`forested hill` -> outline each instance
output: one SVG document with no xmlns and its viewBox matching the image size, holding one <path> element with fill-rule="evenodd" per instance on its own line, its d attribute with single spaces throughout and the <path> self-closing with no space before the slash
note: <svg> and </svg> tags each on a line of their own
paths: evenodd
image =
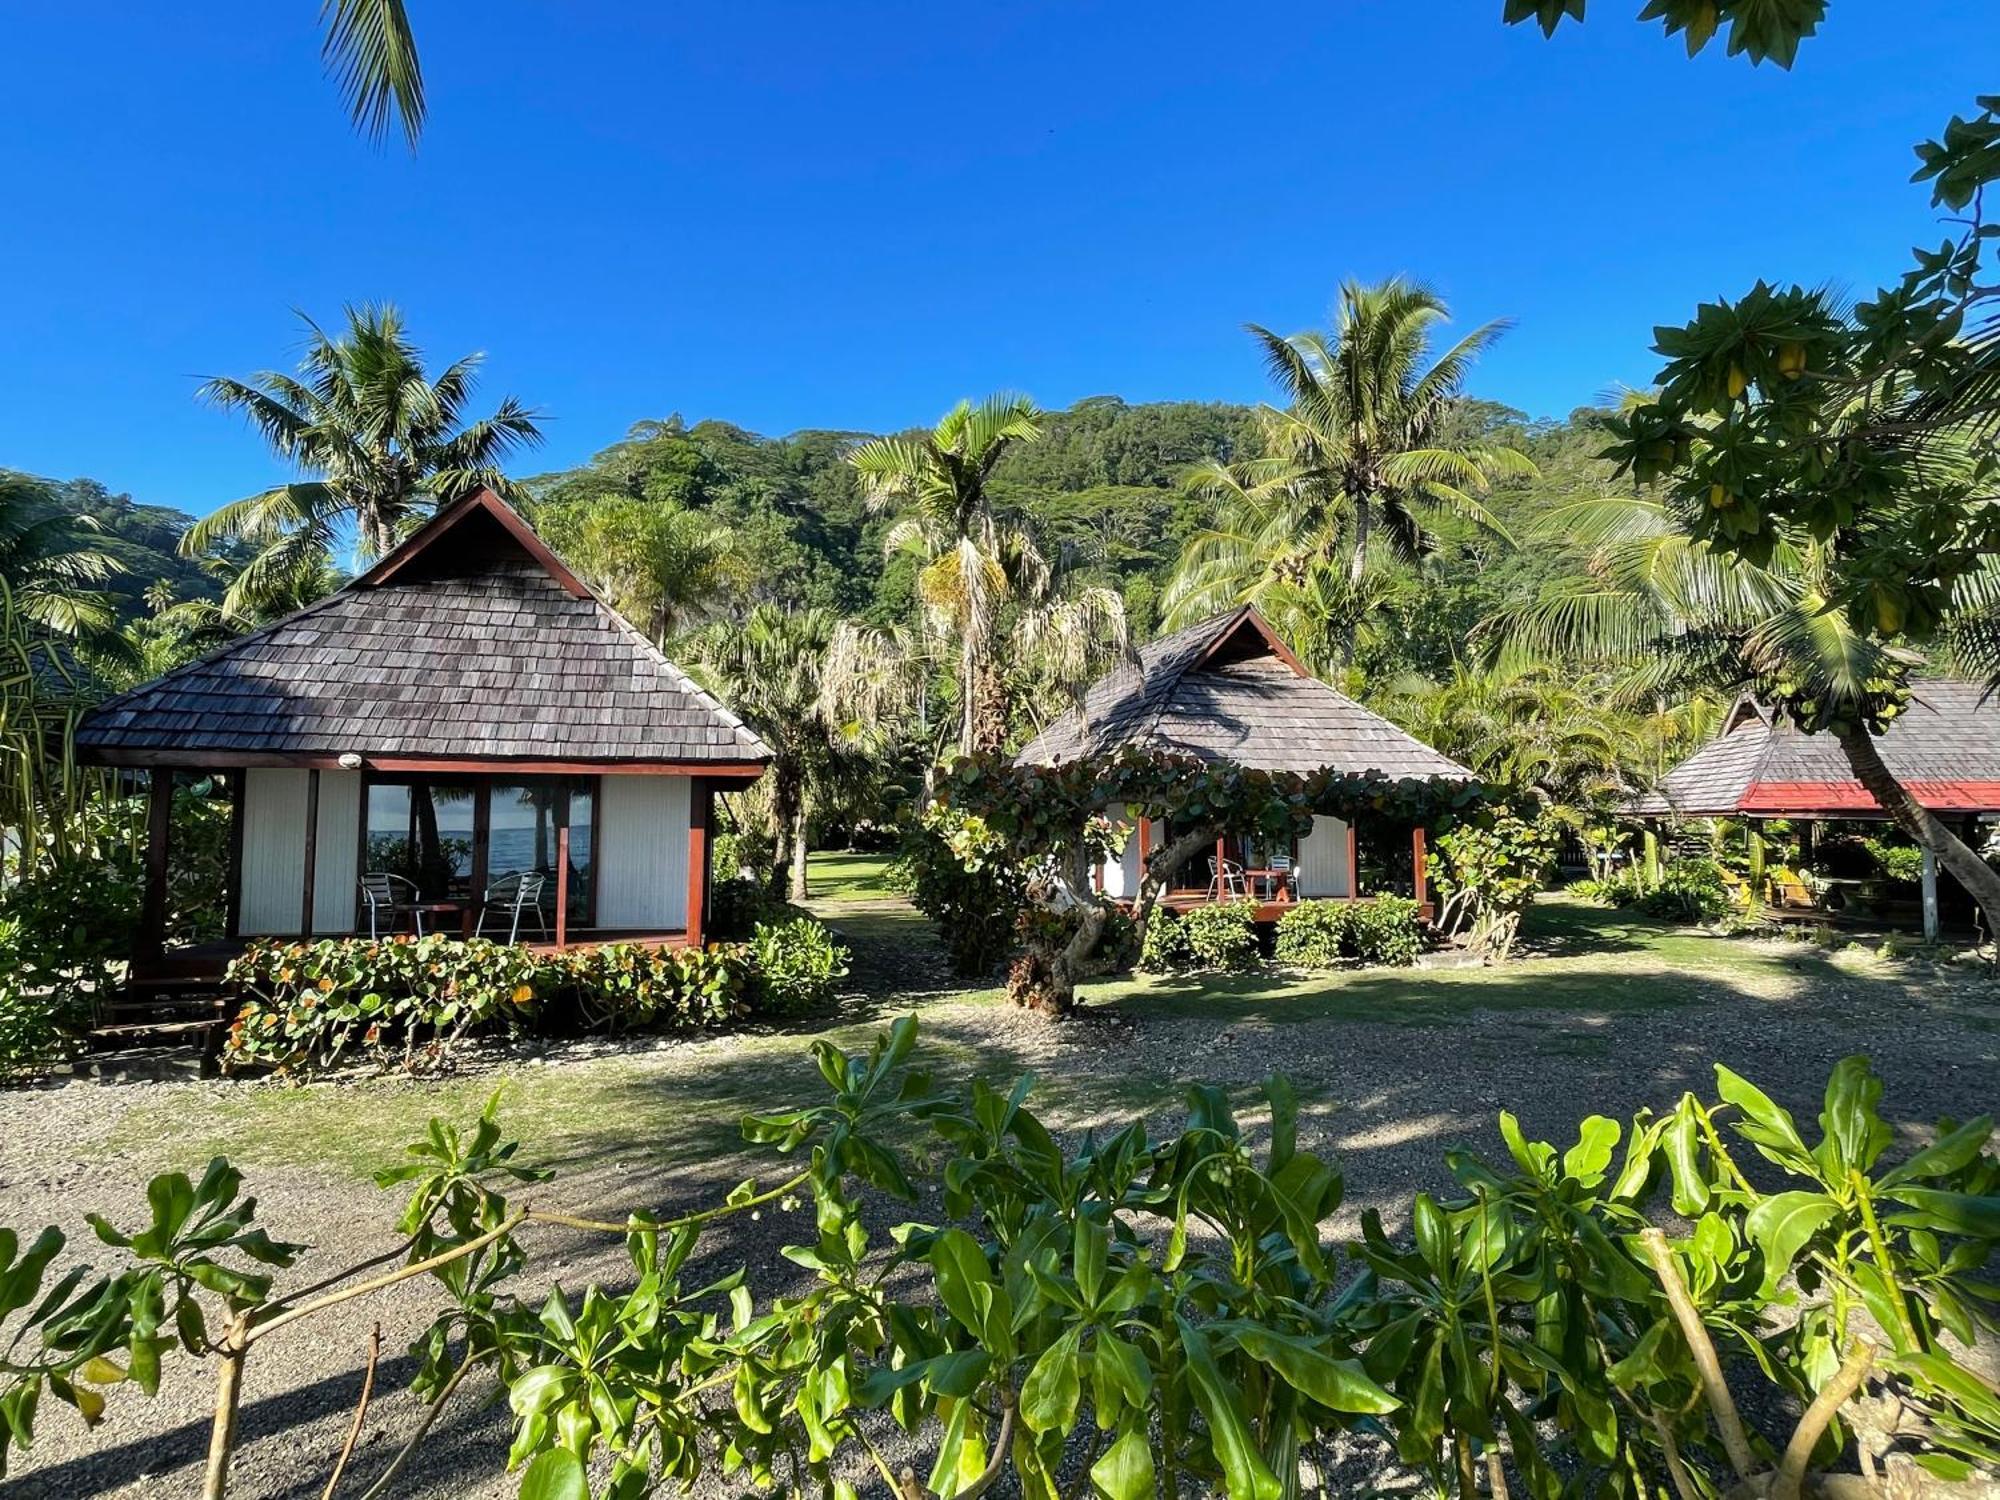
<svg viewBox="0 0 2000 1500">
<path fill-rule="evenodd" d="M 735 531 L 746 564 L 736 585 L 743 603 L 817 604 L 886 625 L 910 618 L 914 565 L 905 557 L 885 561 L 881 544 L 890 520 L 869 515 L 845 454 L 868 434 L 817 430 L 768 439 L 722 421 L 673 418 L 644 423 L 580 468 L 527 481 L 544 507 L 622 497 L 669 501 L 706 512 Z M 993 475 L 991 491 L 1005 508 L 1030 517 L 1046 551 L 1059 549 L 1086 574 L 1121 588 L 1133 626 L 1143 639 L 1159 627 L 1159 596 L 1186 539 L 1210 520 L 1208 503 L 1179 492 L 1178 479 L 1196 460 L 1254 457 L 1259 436 L 1253 406 L 1179 401 L 1135 405 L 1104 395 L 1047 416 L 1042 441 L 1009 449 Z M 1539 478 L 1509 481 L 1490 498 L 1490 508 L 1517 542 L 1513 547 L 1448 519 L 1439 524 L 1439 549 L 1416 569 L 1403 571 L 1360 665 L 1370 678 L 1410 668 L 1431 676 L 1447 674 L 1471 627 L 1492 608 L 1579 564 L 1571 548 L 1537 535 L 1551 510 L 1609 484 L 1607 469 L 1591 456 L 1601 444 L 1588 409 L 1562 422 L 1538 422 L 1496 403 L 1465 402 L 1458 415 L 1465 428 L 1518 446 L 1537 462 Z"/>
</svg>

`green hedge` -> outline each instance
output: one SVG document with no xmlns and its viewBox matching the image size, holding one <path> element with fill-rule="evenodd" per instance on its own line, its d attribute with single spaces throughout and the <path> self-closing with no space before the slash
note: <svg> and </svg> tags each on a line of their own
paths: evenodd
<svg viewBox="0 0 2000 1500">
<path fill-rule="evenodd" d="M 1340 900 L 1309 900 L 1291 909 L 1277 924 L 1275 956 L 1278 963 L 1303 968 L 1333 968 L 1351 960 L 1365 965 L 1410 966 L 1422 948 L 1418 903 L 1407 898 L 1386 895 L 1359 902 Z"/>
<path fill-rule="evenodd" d="M 480 939 L 464 941 L 437 935 L 376 940 L 351 938 L 257 943 L 231 965 L 226 979 L 243 997 L 224 1049 L 224 1068 L 305 1073 L 362 1057 L 419 1071 L 447 1066 L 459 1041 L 477 1030 L 620 1033 L 646 1031 L 680 1034 L 726 1029 L 761 1014 L 790 1015 L 825 1004 L 847 969 L 848 952 L 810 917 L 759 925 L 754 941 L 685 949 L 616 943 L 549 954 Z"/>
</svg>

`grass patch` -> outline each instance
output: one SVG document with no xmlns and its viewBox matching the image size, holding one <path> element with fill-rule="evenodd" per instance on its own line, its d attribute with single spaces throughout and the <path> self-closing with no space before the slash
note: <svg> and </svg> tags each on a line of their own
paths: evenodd
<svg viewBox="0 0 2000 1500">
<path fill-rule="evenodd" d="M 809 856 L 808 879 L 810 896 L 816 900 L 839 901 L 893 898 L 901 894 L 889 883 L 888 872 L 895 858 L 892 854 L 834 851 L 817 851 Z"/>
</svg>

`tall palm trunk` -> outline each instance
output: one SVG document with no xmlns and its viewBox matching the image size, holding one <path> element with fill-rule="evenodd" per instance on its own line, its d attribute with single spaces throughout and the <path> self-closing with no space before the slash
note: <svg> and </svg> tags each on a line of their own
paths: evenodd
<svg viewBox="0 0 2000 1500">
<path fill-rule="evenodd" d="M 1871 793 L 1896 824 L 1952 874 L 1980 906 L 1989 937 L 2000 939 L 2000 875 L 1903 787 L 1883 761 L 1873 735 L 1861 724 L 1841 723 L 1833 731 L 1857 780 Z"/>
<path fill-rule="evenodd" d="M 1352 667 L 1358 647 L 1359 610 L 1357 603 L 1367 567 L 1373 517 L 1371 504 L 1365 495 L 1356 495 L 1352 497 L 1355 517 L 1353 545 L 1349 561 L 1348 576 L 1350 595 L 1347 616 L 1340 629 L 1342 667 Z"/>
<path fill-rule="evenodd" d="M 807 838 L 810 809 L 806 798 L 802 795 L 793 814 L 791 839 L 788 900 L 801 905 L 809 898 L 808 865 L 809 852 Z"/>
</svg>

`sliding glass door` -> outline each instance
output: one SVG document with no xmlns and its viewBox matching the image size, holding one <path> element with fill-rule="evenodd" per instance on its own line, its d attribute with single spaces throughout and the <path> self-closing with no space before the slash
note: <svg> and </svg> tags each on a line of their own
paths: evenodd
<svg viewBox="0 0 2000 1500">
<path fill-rule="evenodd" d="M 543 905 L 553 920 L 559 854 L 565 826 L 568 831 L 568 923 L 575 927 L 587 927 L 595 921 L 593 848 L 594 787 L 593 781 L 552 777 L 534 777 L 491 784 L 487 867 L 489 884 L 514 873 L 543 875 Z"/>
<path fill-rule="evenodd" d="M 423 901 L 479 902 L 495 883 L 510 875 L 542 875 L 541 903 L 549 926 L 554 922 L 559 856 L 567 829 L 569 927 L 589 927 L 595 920 L 594 839 L 596 778 L 526 777 L 497 780 L 416 776 L 370 777 L 363 792 L 363 872 L 387 872 L 412 881 Z"/>
</svg>

